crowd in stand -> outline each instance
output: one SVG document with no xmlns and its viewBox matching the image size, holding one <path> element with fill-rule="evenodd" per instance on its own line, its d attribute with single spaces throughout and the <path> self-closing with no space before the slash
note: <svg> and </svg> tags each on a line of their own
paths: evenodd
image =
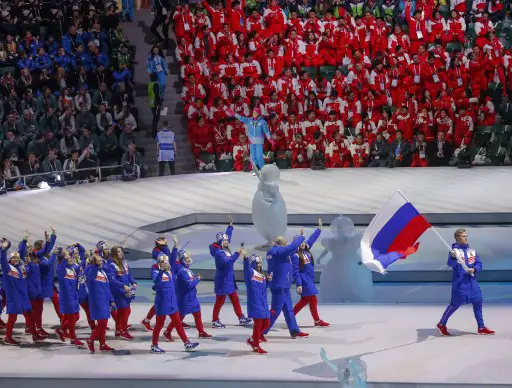
<svg viewBox="0 0 512 388">
<path fill-rule="evenodd" d="M 97 178 L 98 174 L 95 168 L 100 165 L 116 165 L 134 160 L 137 152 L 131 143 L 135 142 L 133 131 L 137 129 L 137 112 L 133 105 L 133 54 L 121 28 L 121 10 L 117 10 L 115 3 L 106 3 L 100 0 L 64 1 L 23 0 L 19 1 L 4 1 L 0 3 L 0 159 L 6 187 L 22 188 L 19 176 L 48 172 L 50 181 L 59 175 L 53 172 L 65 170 L 62 178 L 70 182 Z M 28 186 L 37 185 L 44 177 L 34 176 L 25 179 Z M 74 171 L 90 167 L 90 171 Z"/>
<path fill-rule="evenodd" d="M 237 171 L 249 168 L 249 150 L 244 124 L 230 116 L 229 112 L 251 117 L 255 109 L 265 117 L 272 136 L 265 144 L 265 158 L 284 168 L 390 166 L 441 166 L 456 161 L 475 147 L 475 128 L 494 126 L 496 119 L 496 103 L 512 84 L 510 53 L 498 39 L 496 31 L 507 14 L 502 0 L 453 0 L 447 4 L 431 0 L 401 1 L 389 0 L 337 0 L 239 1 L 227 0 L 210 4 L 205 1 L 179 7 L 173 16 L 174 28 L 177 39 L 176 57 L 181 63 L 182 90 L 190 144 L 200 170 L 214 169 L 214 162 L 223 163 Z"/>
</svg>

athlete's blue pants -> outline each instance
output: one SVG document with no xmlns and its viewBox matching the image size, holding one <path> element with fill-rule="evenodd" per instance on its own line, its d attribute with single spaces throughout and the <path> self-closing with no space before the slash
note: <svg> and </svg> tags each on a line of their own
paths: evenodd
<svg viewBox="0 0 512 388">
<path fill-rule="evenodd" d="M 473 303 L 473 309 L 476 320 L 479 328 L 483 328 L 485 326 L 484 323 L 482 309 L 482 302 Z M 446 325 L 450 317 L 457 311 L 461 304 L 450 304 L 446 309 L 440 321 L 440 325 Z"/>
<path fill-rule="evenodd" d="M 271 310 L 270 325 L 265 332 L 266 335 L 270 330 L 281 313 L 283 312 L 287 325 L 291 335 L 298 333 L 300 330 L 297 323 L 293 310 L 293 306 L 291 298 L 290 289 L 272 289 L 271 292 L 272 297 L 271 306 Z"/>
<path fill-rule="evenodd" d="M 263 156 L 263 144 L 250 144 L 250 151 L 251 157 L 254 162 L 260 171 L 265 165 L 265 162 Z"/>
</svg>

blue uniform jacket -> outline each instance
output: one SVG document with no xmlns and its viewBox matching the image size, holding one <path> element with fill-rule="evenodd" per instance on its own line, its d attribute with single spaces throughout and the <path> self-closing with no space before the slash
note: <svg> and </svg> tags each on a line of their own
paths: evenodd
<svg viewBox="0 0 512 388">
<path fill-rule="evenodd" d="M 237 288 L 235 281 L 234 268 L 234 264 L 239 257 L 238 252 L 231 254 L 223 249 L 218 243 L 210 244 L 210 254 L 214 257 L 216 269 L 214 280 L 214 291 L 216 295 L 228 295 L 235 292 Z M 230 243 L 232 235 L 233 230 L 233 226 L 227 226 L 226 233 Z"/>
<path fill-rule="evenodd" d="M 146 64 L 147 72 L 149 73 L 153 73 L 153 72 L 161 74 L 167 74 L 167 64 L 166 59 L 158 55 L 153 56 L 149 54 Z"/>
<path fill-rule="evenodd" d="M 78 287 L 78 294 L 79 302 L 88 304 L 88 292 L 87 288 L 85 271 L 86 267 L 86 254 L 85 256 L 86 251 L 84 247 L 77 243 L 76 247 L 77 247 L 80 259 L 80 264 L 77 269 Z"/>
<path fill-rule="evenodd" d="M 269 286 L 272 290 L 287 289 L 291 287 L 293 271 L 291 256 L 306 239 L 302 236 L 301 236 L 286 246 L 282 246 L 274 245 L 268 252 L 266 257 L 268 265 L 268 269 L 271 279 Z"/>
<path fill-rule="evenodd" d="M 48 262 L 44 265 L 40 267 L 41 276 L 42 296 L 44 298 L 49 298 L 53 297 L 55 285 L 54 286 L 55 272 L 55 256 L 52 261 L 50 256 L 50 262 Z M 55 245 L 57 236 L 53 234 L 50 237 L 49 243 L 45 243 L 44 254 L 46 255 L 50 253 L 53 249 Z"/>
<path fill-rule="evenodd" d="M 35 68 L 35 64 L 33 60 L 29 58 L 24 58 L 26 59 L 21 59 L 16 62 L 18 68 L 21 69 L 27 68 L 29 71 L 33 71 Z"/>
<path fill-rule="evenodd" d="M 176 260 L 177 256 L 177 249 L 173 248 L 171 255 L 169 257 L 169 262 L 171 267 L 171 271 L 162 271 L 158 268 L 158 264 L 153 265 L 152 270 L 152 279 L 154 283 L 154 287 L 153 288 L 156 293 L 154 302 L 155 312 L 157 316 L 164 316 L 176 313 L 178 310 L 177 300 L 175 288 L 175 274 L 177 271 L 177 264 Z"/>
<path fill-rule="evenodd" d="M 240 121 L 245 124 L 247 130 L 247 134 L 249 138 L 251 144 L 264 144 L 264 135 L 270 140 L 271 138 L 271 134 L 268 128 L 267 122 L 261 117 L 255 120 L 251 117 L 246 117 L 236 114 L 235 117 Z"/>
<path fill-rule="evenodd" d="M 28 297 L 26 281 L 27 273 L 24 264 L 21 264 L 16 266 L 9 264 L 7 257 L 7 250 L 0 249 L 0 262 L 2 269 L 2 283 L 6 298 L 6 310 L 7 314 L 21 314 L 25 311 L 31 311 L 31 306 L 30 301 Z"/>
<path fill-rule="evenodd" d="M 74 52 L 79 45 L 83 45 L 84 43 L 80 35 L 76 34 L 73 40 L 69 33 L 63 37 L 62 41 L 62 45 L 65 51 L 68 55 L 73 55 Z"/>
<path fill-rule="evenodd" d="M 449 253 L 447 265 L 453 268 L 452 277 L 452 289 L 451 304 L 458 305 L 468 303 L 477 303 L 482 302 L 482 294 L 477 280 L 478 272 L 482 271 L 482 263 L 477 253 L 467 245 L 452 244 L 452 249 L 462 251 L 464 256 L 465 262 L 468 267 L 475 269 L 475 276 L 473 277 L 465 272 L 464 268 L 457 262 L 456 258 L 452 258 Z"/>
<path fill-rule="evenodd" d="M 133 277 L 126 261 L 126 260 L 121 261 L 124 268 L 119 268 L 117 264 L 111 259 L 106 267 L 106 271 L 109 277 L 111 294 L 118 309 L 130 307 L 131 300 L 126 295 L 124 288 L 125 285 L 129 287 L 133 284 L 136 284 L 134 277 Z"/>
<path fill-rule="evenodd" d="M 310 254 L 308 252 L 304 252 L 305 262 L 301 270 L 300 265 L 300 259 L 298 253 L 296 253 L 292 256 L 293 274 L 294 279 L 297 287 L 302 285 L 302 296 L 310 296 L 318 294 L 318 291 L 315 285 L 314 280 L 315 279 L 314 264 L 311 260 Z M 310 249 L 314 244 L 320 235 L 321 231 L 318 227 L 308 239 L 306 243 Z"/>
<path fill-rule="evenodd" d="M 72 59 L 68 54 L 65 54 L 61 56 L 56 56 L 54 60 L 56 65 L 65 69 L 66 72 L 69 72 L 71 68 L 75 69 L 76 66 L 72 64 L 74 61 Z"/>
<path fill-rule="evenodd" d="M 49 55 L 45 53 L 41 56 L 42 55 L 38 55 L 34 57 L 35 65 L 36 69 L 40 71 L 44 69 L 47 69 L 50 74 L 53 72 L 53 62 Z"/>
<path fill-rule="evenodd" d="M 59 286 L 59 302 L 60 312 L 63 314 L 73 314 L 79 312 L 79 304 L 78 291 L 79 289 L 78 276 L 81 266 L 73 264 L 73 265 L 68 264 L 67 260 L 63 260 L 61 264 L 57 266 L 57 271 Z"/>
<path fill-rule="evenodd" d="M 109 319 L 111 315 L 110 312 L 110 305 L 114 301 L 110 292 L 110 286 L 107 274 L 103 268 L 95 264 L 86 267 L 86 281 L 88 292 L 88 298 L 91 320 L 98 320 Z"/>
<path fill-rule="evenodd" d="M 45 275 L 51 270 L 52 271 L 51 286 L 51 294 L 47 296 L 53 296 L 53 272 L 54 262 L 56 258 L 53 254 L 48 260 L 45 255 L 49 254 L 53 248 L 56 240 L 56 236 L 52 234 L 49 242 L 45 242 L 44 246 L 38 251 L 34 252 L 38 257 L 40 261 L 39 263 L 32 262 L 25 265 L 28 274 L 27 279 L 27 289 L 30 300 L 38 300 L 46 298 L 44 284 L 47 279 L 42 277 Z M 22 240 L 18 247 L 18 252 L 23 262 L 26 263 L 25 259 L 28 254 L 27 245 L 27 240 Z"/>
<path fill-rule="evenodd" d="M 194 313 L 200 311 L 200 304 L 198 299 L 196 286 L 200 281 L 194 274 L 187 265 L 181 263 L 177 266 L 176 279 L 176 292 L 178 307 L 180 314 L 185 315 Z"/>
<path fill-rule="evenodd" d="M 244 277 L 247 293 L 247 302 L 248 318 L 261 319 L 270 318 L 270 313 L 267 300 L 267 283 L 264 275 L 252 268 L 248 259 L 244 259 Z"/>
</svg>

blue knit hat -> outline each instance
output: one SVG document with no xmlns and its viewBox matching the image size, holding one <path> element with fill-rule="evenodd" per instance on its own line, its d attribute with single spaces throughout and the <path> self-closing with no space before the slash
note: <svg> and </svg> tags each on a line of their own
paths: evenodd
<svg viewBox="0 0 512 388">
<path fill-rule="evenodd" d="M 257 263 L 262 261 L 261 257 L 256 254 L 253 254 L 249 257 L 250 263 L 251 268 L 255 269 Z"/>
<path fill-rule="evenodd" d="M 180 250 L 177 256 L 179 261 L 183 261 L 186 257 L 190 257 L 190 253 L 188 251 L 184 250 Z"/>
<path fill-rule="evenodd" d="M 223 240 L 229 240 L 229 238 L 227 234 L 223 232 L 219 232 L 218 234 L 217 232 L 216 239 L 217 243 L 221 244 Z"/>
<path fill-rule="evenodd" d="M 100 254 L 101 253 L 102 253 L 104 249 L 108 249 L 108 244 L 105 242 L 101 240 L 97 242 L 96 247 Z"/>
</svg>

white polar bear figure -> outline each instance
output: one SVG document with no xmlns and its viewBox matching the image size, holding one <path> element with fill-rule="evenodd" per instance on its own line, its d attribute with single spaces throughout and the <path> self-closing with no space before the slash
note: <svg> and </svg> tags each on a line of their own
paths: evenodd
<svg viewBox="0 0 512 388">
<path fill-rule="evenodd" d="M 259 182 L 258 189 L 253 197 L 252 210 L 252 220 L 255 227 L 258 232 L 266 241 L 267 245 L 271 245 L 272 241 L 277 237 L 285 234 L 287 227 L 287 211 L 285 202 L 279 190 L 280 171 L 276 165 L 271 164 L 265 165 L 260 172 L 253 164 L 253 168 L 259 178 Z"/>
<path fill-rule="evenodd" d="M 331 224 L 331 229 L 332 237 L 323 238 L 321 242 L 322 246 L 331 253 L 332 258 L 323 269 L 320 279 L 320 301 L 327 303 L 360 302 L 371 302 L 373 293 L 373 284 L 371 272 L 363 265 L 361 265 L 359 249 L 360 245 L 361 235 L 355 228 L 353 222 L 350 218 L 339 215 Z"/>
</svg>

